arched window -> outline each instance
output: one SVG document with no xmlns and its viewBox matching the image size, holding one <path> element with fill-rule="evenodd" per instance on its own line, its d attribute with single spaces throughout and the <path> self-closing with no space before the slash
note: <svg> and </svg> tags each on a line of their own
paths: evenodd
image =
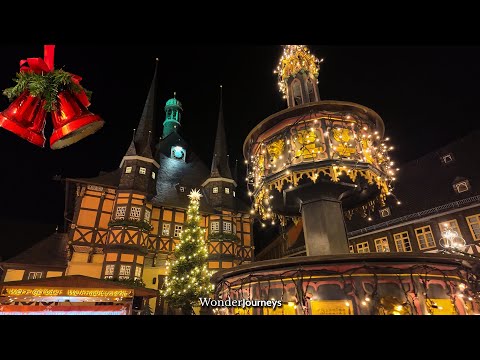
<svg viewBox="0 0 480 360">
<path fill-rule="evenodd" d="M 298 79 L 294 79 L 292 83 L 292 88 L 294 100 L 296 105 L 299 105 L 303 103 L 302 99 L 301 86 L 300 82 Z"/>
<path fill-rule="evenodd" d="M 315 94 L 314 87 L 313 83 L 311 79 L 308 79 L 307 82 L 307 88 L 308 92 L 309 102 L 315 102 L 316 100 Z"/>
</svg>

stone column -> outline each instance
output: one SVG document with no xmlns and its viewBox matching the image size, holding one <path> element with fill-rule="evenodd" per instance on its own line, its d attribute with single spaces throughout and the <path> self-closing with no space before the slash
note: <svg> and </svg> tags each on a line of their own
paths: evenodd
<svg viewBox="0 0 480 360">
<path fill-rule="evenodd" d="M 307 202 L 302 202 L 301 209 L 307 256 L 345 254 L 349 253 L 344 217 L 340 201 L 328 199 L 320 199 Z"/>
</svg>

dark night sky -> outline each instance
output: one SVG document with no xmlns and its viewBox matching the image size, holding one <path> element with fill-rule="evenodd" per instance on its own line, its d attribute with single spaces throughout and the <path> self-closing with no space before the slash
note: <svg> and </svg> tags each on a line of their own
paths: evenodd
<svg viewBox="0 0 480 360">
<path fill-rule="evenodd" d="M 153 74 L 155 58 L 159 56 L 161 105 L 176 92 L 184 108 L 182 123 L 184 136 L 204 161 L 210 164 L 218 110 L 219 84 L 223 84 L 225 121 L 231 159 L 238 159 L 243 169 L 241 147 L 248 132 L 265 117 L 286 107 L 278 90 L 276 77 L 273 73 L 282 51 L 280 46 L 202 45 L 70 45 L 56 44 L 55 66 L 82 76 L 82 85 L 93 92 L 91 111 L 102 116 L 106 122 L 105 127 L 96 134 L 62 150 L 41 149 L 0 128 L 0 150 L 2 157 L 0 224 L 4 230 L 0 236 L 0 257 L 7 258 L 55 229 L 56 224 L 63 225 L 63 184 L 51 180 L 57 173 L 64 177 L 92 177 L 102 170 L 109 171 L 117 167 L 130 142 L 132 131 L 137 125 Z M 480 47 L 396 46 L 309 46 L 318 57 L 325 58 L 319 77 L 321 98 L 356 102 L 374 109 L 385 121 L 386 133 L 397 147 L 392 157 L 400 163 L 414 159 L 478 128 L 477 106 L 480 80 Z M 28 57 L 43 57 L 43 44 L 2 44 L 0 48 L 0 89 L 10 87 L 20 59 Z M 4 96 L 0 100 L 1 111 L 8 106 L 8 100 Z M 47 125 L 46 134 L 51 134 L 51 125 Z"/>
</svg>

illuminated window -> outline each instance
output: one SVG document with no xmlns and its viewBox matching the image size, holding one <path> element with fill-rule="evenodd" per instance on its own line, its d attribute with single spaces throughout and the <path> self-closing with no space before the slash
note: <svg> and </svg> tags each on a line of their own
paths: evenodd
<svg viewBox="0 0 480 360">
<path fill-rule="evenodd" d="M 463 180 L 465 181 L 461 181 L 454 184 L 453 186 L 456 193 L 462 193 L 467 191 L 470 190 L 470 185 L 468 180 Z"/>
<path fill-rule="evenodd" d="M 182 225 L 175 225 L 174 232 L 174 237 L 178 237 L 177 238 L 180 236 L 182 229 Z"/>
<path fill-rule="evenodd" d="M 135 220 L 139 220 L 140 218 L 141 208 L 139 207 L 131 207 L 130 214 L 130 219 Z"/>
<path fill-rule="evenodd" d="M 151 213 L 150 210 L 146 209 L 145 211 L 144 220 L 147 222 L 149 222 L 151 217 Z"/>
<path fill-rule="evenodd" d="M 162 235 L 165 236 L 169 236 L 170 234 L 170 224 L 163 224 Z"/>
<path fill-rule="evenodd" d="M 28 277 L 28 279 L 38 279 L 42 278 L 42 272 L 29 272 Z"/>
<path fill-rule="evenodd" d="M 219 222 L 217 221 L 213 221 L 215 222 L 211 222 L 210 226 L 211 232 L 212 233 L 218 233 L 219 231 Z"/>
<path fill-rule="evenodd" d="M 223 232 L 227 232 L 230 233 L 232 232 L 232 223 L 230 222 L 223 222 Z"/>
<path fill-rule="evenodd" d="M 121 279 L 121 276 L 126 276 L 124 277 L 128 278 L 130 277 L 131 269 L 131 265 L 120 265 L 120 270 L 119 274 Z"/>
<path fill-rule="evenodd" d="M 116 212 L 115 218 L 118 219 L 123 220 L 125 217 L 126 210 L 126 206 L 118 206 Z"/>
<path fill-rule="evenodd" d="M 477 214 L 472 216 L 466 217 L 466 219 L 470 229 L 470 231 L 474 240 L 480 240 L 480 214 Z"/>
<path fill-rule="evenodd" d="M 139 170 L 139 174 L 141 174 L 145 175 L 146 173 L 146 168 L 144 167 L 140 167 Z"/>
<path fill-rule="evenodd" d="M 113 264 L 109 265 L 106 265 L 105 270 L 105 277 L 109 276 L 113 276 L 114 274 L 115 265 Z"/>
<path fill-rule="evenodd" d="M 353 245 L 349 245 L 349 251 L 350 253 L 354 253 L 354 246 Z"/>
<path fill-rule="evenodd" d="M 227 186 L 225 189 L 225 193 L 228 194 L 230 194 L 230 190 Z"/>
<path fill-rule="evenodd" d="M 455 220 L 449 220 L 439 223 L 439 227 L 441 232 L 442 232 L 448 229 L 455 231 L 461 238 L 462 236 L 460 229 L 459 229 L 457 220 L 453 219 Z"/>
<path fill-rule="evenodd" d="M 388 243 L 388 239 L 385 237 L 377 239 L 374 240 L 376 249 L 376 252 L 390 252 L 389 244 Z"/>
<path fill-rule="evenodd" d="M 396 248 L 398 252 L 410 252 L 412 251 L 411 244 L 409 239 L 408 232 L 401 232 L 403 233 L 398 233 L 393 235 Z"/>
<path fill-rule="evenodd" d="M 133 167 L 130 166 L 126 167 L 125 172 L 126 173 L 131 173 L 132 172 L 132 168 Z"/>
<path fill-rule="evenodd" d="M 415 233 L 418 241 L 420 250 L 422 250 L 436 247 L 436 246 L 432 231 L 430 226 L 427 226 L 415 229 Z"/>
<path fill-rule="evenodd" d="M 235 191 L 233 191 L 233 197 L 237 196 L 235 195 Z"/>
<path fill-rule="evenodd" d="M 218 193 L 218 187 L 213 187 L 212 192 L 214 193 Z"/>
<path fill-rule="evenodd" d="M 142 270 L 140 266 L 136 266 L 135 271 L 135 279 L 140 279 L 141 277 Z"/>
<path fill-rule="evenodd" d="M 155 179 L 156 178 L 156 174 L 153 170 L 151 174 L 152 179 Z"/>
<path fill-rule="evenodd" d="M 179 190 L 180 188 L 180 192 L 185 192 L 185 187 L 181 186 L 180 186 Z"/>
<path fill-rule="evenodd" d="M 370 253 L 369 246 L 368 242 L 364 242 L 356 245 L 358 254 L 359 253 Z"/>
</svg>

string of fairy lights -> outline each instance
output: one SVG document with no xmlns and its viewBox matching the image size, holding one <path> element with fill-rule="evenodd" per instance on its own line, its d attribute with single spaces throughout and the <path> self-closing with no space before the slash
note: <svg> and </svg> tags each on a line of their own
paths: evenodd
<svg viewBox="0 0 480 360">
<path fill-rule="evenodd" d="M 445 266 L 421 265 L 416 264 L 399 268 L 373 265 L 363 265 L 343 271 L 337 271 L 329 269 L 309 269 L 301 268 L 288 270 L 281 273 L 271 274 L 262 273 L 258 274 L 251 273 L 231 281 L 223 280 L 218 283 L 215 292 L 215 298 L 220 299 L 229 298 L 239 300 L 249 300 L 253 297 L 257 299 L 281 300 L 284 306 L 291 306 L 295 309 L 300 308 L 296 313 L 307 313 L 305 304 L 309 300 L 315 300 L 311 291 L 317 292 L 321 289 L 322 277 L 337 278 L 334 282 L 340 287 L 344 295 L 344 304 L 348 313 L 365 314 L 404 315 L 435 314 L 446 309 L 438 302 L 444 300 L 454 314 L 461 314 L 457 305 L 460 301 L 466 313 L 472 313 L 480 310 L 480 293 L 478 283 L 478 276 L 462 265 L 446 270 Z M 395 296 L 383 294 L 380 288 L 384 284 L 395 284 L 400 292 Z M 441 300 L 435 297 L 431 285 L 439 283 L 444 290 Z M 359 275 L 368 276 L 364 273 L 371 274 L 366 281 L 368 287 L 363 286 L 359 287 L 357 281 Z M 381 274 L 389 274 L 389 279 L 387 283 L 381 279 Z M 328 297 L 326 293 L 320 298 Z"/>
<path fill-rule="evenodd" d="M 247 167 L 247 174 L 246 178 L 248 193 L 252 200 L 251 214 L 258 214 L 263 228 L 268 223 L 275 225 L 277 220 L 284 225 L 288 217 L 274 213 L 271 203 L 275 196 L 274 191 L 291 190 L 298 186 L 300 180 L 309 178 L 314 183 L 320 178 L 326 178 L 333 182 L 346 181 L 357 187 L 357 177 L 363 177 L 371 184 L 376 184 L 380 191 L 379 197 L 357 208 L 344 213 L 349 219 L 356 210 L 364 217 L 372 220 L 371 215 L 377 203 L 384 207 L 386 196 L 392 196 L 398 205 L 402 204 L 393 193 L 396 175 L 399 170 L 388 153 L 395 148 L 389 144 L 389 138 L 382 139 L 381 135 L 372 122 L 358 114 L 346 111 L 325 111 L 319 114 L 310 110 L 269 137 L 249 144 L 250 158 L 245 160 Z M 301 71 L 318 78 L 320 60 L 315 57 L 305 45 L 286 45 L 276 71 L 278 74 L 281 93 L 287 92 L 287 80 Z M 313 163 L 307 170 L 298 171 L 294 166 L 308 163 Z"/>
</svg>

